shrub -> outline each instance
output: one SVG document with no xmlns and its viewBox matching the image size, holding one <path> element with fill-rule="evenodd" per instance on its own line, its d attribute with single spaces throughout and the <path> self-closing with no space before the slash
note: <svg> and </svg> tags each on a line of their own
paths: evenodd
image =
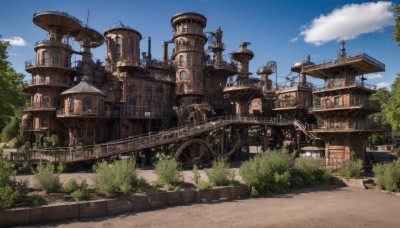
<svg viewBox="0 0 400 228">
<path fill-rule="evenodd" d="M 377 184 L 379 188 L 384 189 L 390 192 L 399 191 L 400 189 L 400 160 L 397 160 L 397 161 L 389 163 L 383 164 L 378 164 L 373 167 L 373 172 L 376 178 L 376 184 Z"/>
<path fill-rule="evenodd" d="M 342 176 L 349 178 L 356 178 L 360 177 L 363 171 L 363 161 L 360 159 L 352 159 L 345 161 L 341 166 L 339 170 L 339 174 Z"/>
<path fill-rule="evenodd" d="M 25 162 L 24 162 L 21 167 L 18 167 L 18 173 L 32 173 L 32 172 L 34 169 L 31 162 L 29 161 Z"/>
<path fill-rule="evenodd" d="M 215 186 L 224 186 L 228 185 L 232 183 L 235 175 L 233 170 L 230 170 L 230 166 L 227 161 L 227 158 L 221 158 L 217 158 L 214 162 L 213 160 L 212 167 L 209 169 L 205 170 L 205 172 L 211 184 Z"/>
<path fill-rule="evenodd" d="M 69 193 L 71 193 L 77 190 L 79 186 L 78 185 L 77 181 L 74 179 L 70 179 L 64 186 L 64 192 Z"/>
<path fill-rule="evenodd" d="M 138 180 L 137 185 L 136 192 L 151 192 L 155 191 L 155 187 L 154 187 L 147 182 L 143 177 L 140 177 Z"/>
<path fill-rule="evenodd" d="M 55 169 L 53 164 L 48 164 L 45 166 L 41 164 L 37 165 L 37 170 L 35 174 L 35 178 L 38 185 L 40 189 L 47 193 L 57 191 L 60 186 L 59 175 L 57 174 L 53 174 Z"/>
<path fill-rule="evenodd" d="M 0 155 L 0 209 L 8 208 L 13 207 L 16 203 L 20 202 L 24 199 L 28 192 L 27 182 L 15 182 L 11 177 L 15 175 L 15 171 L 12 168 L 12 164 L 7 160 Z"/>
<path fill-rule="evenodd" d="M 258 155 L 243 163 L 240 168 L 240 175 L 250 191 L 250 195 L 253 197 L 257 197 L 263 194 L 273 192 L 280 192 L 283 190 L 288 189 L 290 185 L 291 173 L 293 166 L 293 158 L 286 151 L 282 150 L 280 151 L 274 151 L 266 152 L 262 154 Z"/>
<path fill-rule="evenodd" d="M 29 196 L 28 199 L 29 203 L 34 206 L 38 206 L 47 204 L 46 200 L 41 196 L 36 194 Z"/>
<path fill-rule="evenodd" d="M 178 182 L 182 181 L 182 176 L 179 170 L 180 165 L 179 164 L 175 159 L 171 158 L 162 158 L 156 162 L 155 165 L 155 172 L 158 178 L 158 182 L 165 185 L 166 188 L 168 189 L 172 188 L 169 186 L 173 186 Z"/>
<path fill-rule="evenodd" d="M 201 180 L 201 177 L 199 172 L 198 167 L 199 166 L 195 165 L 193 167 L 193 181 L 196 186 L 198 185 Z"/>
<path fill-rule="evenodd" d="M 306 186 L 312 186 L 318 184 L 324 183 L 329 179 L 330 175 L 330 173 L 322 167 L 320 161 L 312 158 L 300 157 L 295 160 L 295 167 L 294 174 L 302 178 L 303 181 Z"/>
<path fill-rule="evenodd" d="M 95 186 L 100 192 L 104 194 L 108 197 L 112 197 L 116 194 L 117 190 L 121 190 L 125 193 L 133 191 L 136 189 L 138 181 L 137 176 L 135 164 L 135 158 L 128 159 L 118 160 L 113 163 L 114 164 L 109 164 L 105 161 L 94 165 L 93 169 L 95 174 L 94 177 Z"/>
<path fill-rule="evenodd" d="M 82 180 L 81 184 L 80 184 L 76 190 L 71 193 L 71 195 L 74 199 L 76 201 L 89 200 L 89 194 L 87 188 L 88 185 L 87 184 L 86 180 Z"/>
<path fill-rule="evenodd" d="M 201 181 L 197 184 L 197 188 L 200 190 L 204 190 L 209 188 L 210 187 L 208 182 Z"/>
</svg>

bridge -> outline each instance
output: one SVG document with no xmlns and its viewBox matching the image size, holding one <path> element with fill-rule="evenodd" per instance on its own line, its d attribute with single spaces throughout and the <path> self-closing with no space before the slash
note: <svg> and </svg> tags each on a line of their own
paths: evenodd
<svg viewBox="0 0 400 228">
<path fill-rule="evenodd" d="M 120 140 L 88 146 L 76 147 L 68 147 L 46 148 L 14 153 L 10 156 L 10 161 L 20 164 L 29 160 L 34 163 L 44 162 L 45 163 L 49 162 L 56 163 L 62 162 L 71 163 L 100 160 L 105 158 L 137 152 L 145 149 L 156 148 L 164 145 L 173 144 L 177 145 L 174 157 L 179 160 L 180 159 L 194 163 L 207 153 L 212 157 L 218 155 L 213 149 L 213 143 L 200 136 L 208 135 L 214 131 L 235 125 L 260 125 L 272 127 L 286 127 L 293 126 L 293 121 L 282 121 L 267 117 L 252 117 L 226 116 L 212 119 L 205 121 L 170 129 L 153 134 L 151 133 L 143 135 L 134 136 Z M 232 154 L 240 145 L 240 137 L 230 134 L 231 138 L 229 139 L 224 136 L 226 140 L 235 141 L 230 148 L 224 148 L 229 150 L 222 154 L 227 156 Z"/>
</svg>

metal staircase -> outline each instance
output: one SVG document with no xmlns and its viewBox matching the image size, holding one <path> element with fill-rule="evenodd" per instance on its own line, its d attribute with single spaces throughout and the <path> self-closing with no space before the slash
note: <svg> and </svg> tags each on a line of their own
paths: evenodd
<svg viewBox="0 0 400 228">
<path fill-rule="evenodd" d="M 298 128 L 297 129 L 301 131 L 305 134 L 311 138 L 315 140 L 320 140 L 320 138 L 318 137 L 312 132 L 308 130 L 307 129 L 305 125 L 300 121 L 298 120 L 294 120 L 293 123 L 294 126 Z"/>
</svg>

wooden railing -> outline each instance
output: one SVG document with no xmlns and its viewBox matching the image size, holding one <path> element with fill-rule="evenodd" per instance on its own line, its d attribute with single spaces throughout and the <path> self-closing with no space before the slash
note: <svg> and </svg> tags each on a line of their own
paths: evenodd
<svg viewBox="0 0 400 228">
<path fill-rule="evenodd" d="M 10 157 L 10 160 L 14 162 L 21 162 L 29 160 L 39 162 L 59 162 L 63 161 L 68 162 L 74 162 L 99 159 L 112 156 L 133 152 L 144 149 L 184 140 L 188 138 L 197 136 L 204 133 L 232 124 L 240 124 L 286 126 L 293 125 L 293 122 L 289 121 L 280 121 L 273 118 L 255 117 L 225 116 L 227 117 L 220 117 L 216 119 L 212 119 L 207 122 L 200 122 L 193 124 L 171 129 L 166 131 L 162 131 L 155 134 L 150 134 L 140 135 L 123 139 L 95 145 L 91 146 L 77 147 L 47 148 L 22 152 L 17 156 Z"/>
</svg>

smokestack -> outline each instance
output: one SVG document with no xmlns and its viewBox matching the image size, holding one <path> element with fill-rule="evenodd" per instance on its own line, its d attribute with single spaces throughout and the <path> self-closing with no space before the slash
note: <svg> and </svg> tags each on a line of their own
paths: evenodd
<svg viewBox="0 0 400 228">
<path fill-rule="evenodd" d="M 168 41 L 161 41 L 164 43 L 162 44 L 163 50 L 163 60 L 166 64 L 168 61 Z"/>
<path fill-rule="evenodd" d="M 151 51 L 151 38 L 149 35 L 148 40 L 148 58 L 150 62 L 152 58 Z"/>
</svg>

